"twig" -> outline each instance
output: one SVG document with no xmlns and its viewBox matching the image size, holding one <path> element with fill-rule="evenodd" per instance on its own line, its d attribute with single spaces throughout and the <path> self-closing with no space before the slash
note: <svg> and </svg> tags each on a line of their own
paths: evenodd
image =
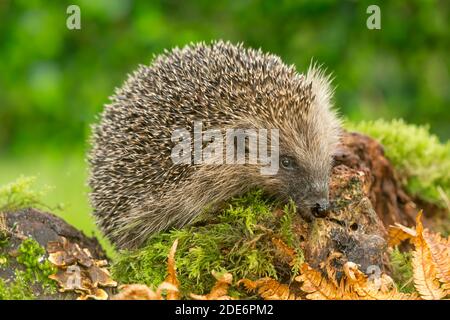
<svg viewBox="0 0 450 320">
<path fill-rule="evenodd" d="M 17 238 L 21 240 L 27 240 L 25 239 L 29 238 L 24 235 L 16 232 L 14 232 L 8 228 L 6 222 L 6 218 L 4 212 L 0 212 L 0 234 L 3 233 Z"/>
</svg>

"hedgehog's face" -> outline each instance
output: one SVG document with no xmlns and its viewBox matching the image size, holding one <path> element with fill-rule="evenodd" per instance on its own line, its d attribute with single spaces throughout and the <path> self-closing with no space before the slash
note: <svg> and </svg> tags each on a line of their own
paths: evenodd
<svg viewBox="0 0 450 320">
<path fill-rule="evenodd" d="M 295 201 L 298 209 L 303 216 L 310 220 L 313 216 L 322 217 L 327 215 L 329 204 L 329 182 L 332 166 L 332 157 L 339 141 L 340 131 L 340 122 L 331 107 L 332 90 L 329 83 L 329 78 L 322 73 L 319 69 L 312 67 L 308 71 L 305 77 L 305 83 L 309 83 L 305 92 L 298 93 L 297 99 L 284 106 L 287 110 L 282 121 L 278 121 L 280 130 L 280 155 L 279 178 L 284 186 L 284 192 Z M 296 96 L 295 91 L 291 96 Z"/>
<path fill-rule="evenodd" d="M 283 190 L 280 191 L 286 196 L 292 199 L 296 204 L 298 210 L 305 219 L 310 220 L 314 217 L 322 217 L 326 216 L 329 206 L 329 195 L 328 182 L 331 169 L 331 165 L 329 160 L 324 158 L 325 165 L 321 164 L 317 169 L 317 164 L 305 163 L 300 159 L 288 154 L 281 154 L 279 161 L 279 170 L 276 178 L 280 180 Z"/>
</svg>

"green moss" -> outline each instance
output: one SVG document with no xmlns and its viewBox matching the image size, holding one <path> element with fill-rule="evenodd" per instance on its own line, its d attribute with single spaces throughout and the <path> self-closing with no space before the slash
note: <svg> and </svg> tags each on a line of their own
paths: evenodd
<svg viewBox="0 0 450 320">
<path fill-rule="evenodd" d="M 6 232 L 2 229 L 6 227 L 1 225 L 4 222 L 1 222 L 2 217 L 0 211 L 0 270 L 8 265 L 9 260 L 5 250 L 4 249 L 8 244 L 8 238 Z"/>
<path fill-rule="evenodd" d="M 370 122 L 350 123 L 345 124 L 347 129 L 362 132 L 376 139 L 384 146 L 387 157 L 391 160 L 404 184 L 410 194 L 425 201 L 436 204 L 443 207 L 450 196 L 450 141 L 444 144 L 439 141 L 438 137 L 430 133 L 428 126 L 419 126 L 406 124 L 403 120 L 396 120 L 390 121 L 379 120 Z"/>
<path fill-rule="evenodd" d="M 13 282 L 8 282 L 0 278 L 0 300 L 32 300 L 35 298 L 33 293 L 31 289 L 29 281 L 27 280 L 23 271 L 16 270 Z"/>
<path fill-rule="evenodd" d="M 52 289 L 54 286 L 54 281 L 50 280 L 48 277 L 56 272 L 56 270 L 50 262 L 46 259 L 45 254 L 46 253 L 45 249 L 41 246 L 33 239 L 25 239 L 21 244 L 18 249 L 18 255 L 16 259 L 18 263 L 24 267 L 24 274 L 25 280 L 28 280 L 30 282 L 38 282 L 43 288 L 47 288 Z"/>
<path fill-rule="evenodd" d="M 20 177 L 13 182 L 0 187 L 0 212 L 14 211 L 25 208 L 32 207 L 41 207 L 43 206 L 40 200 L 45 195 L 45 191 L 39 191 L 33 190 L 33 186 L 35 181 L 35 177 Z"/>
<path fill-rule="evenodd" d="M 413 270 L 411 262 L 411 252 L 402 252 L 396 247 L 390 254 L 390 259 L 392 270 L 392 277 L 399 288 L 401 292 L 410 293 L 414 292 L 415 290 L 413 282 Z"/>
<path fill-rule="evenodd" d="M 54 282 L 47 277 L 57 271 L 45 257 L 45 249 L 38 244 L 34 239 L 25 239 L 20 245 L 17 250 L 17 255 L 15 259 L 17 266 L 13 279 L 7 280 L 0 278 L 0 300 L 17 299 L 34 299 L 34 292 L 38 292 L 46 294 L 51 294 L 56 292 L 56 286 Z M 0 263 L 0 269 L 10 265 L 14 262 L 11 257 L 4 252 L 4 250 L 0 250 L 3 263 Z"/>
<path fill-rule="evenodd" d="M 210 223 L 204 226 L 189 226 L 179 230 L 173 230 L 158 235 L 151 239 L 145 248 L 131 252 L 122 252 L 119 258 L 113 266 L 113 277 L 123 283 L 143 283 L 152 286 L 156 286 L 164 280 L 166 273 L 168 252 L 174 240 L 179 238 L 179 243 L 176 255 L 176 263 L 182 291 L 185 295 L 190 292 L 201 293 L 209 292 L 215 281 L 212 275 L 212 271 L 223 272 L 231 272 L 235 280 L 243 278 L 255 279 L 267 276 L 278 278 L 279 274 L 276 265 L 274 250 L 270 240 L 274 236 L 278 237 L 295 248 L 299 247 L 291 229 L 291 221 L 295 211 L 292 203 L 285 207 L 281 218 L 277 219 L 273 214 L 276 203 L 264 199 L 262 192 L 258 190 L 249 193 L 242 197 L 232 199 L 227 207 L 218 214 L 216 223 Z M 299 268 L 303 254 L 298 248 L 299 258 L 294 267 Z M 243 294 L 238 291 L 232 291 L 238 295 Z"/>
<path fill-rule="evenodd" d="M 295 244 L 295 237 L 292 228 L 292 223 L 294 216 L 296 213 L 296 207 L 292 199 L 289 203 L 284 206 L 284 211 L 283 209 L 284 215 L 281 217 L 280 222 L 280 232 L 287 245 L 292 246 Z"/>
<path fill-rule="evenodd" d="M 45 249 L 39 245 L 39 243 L 33 239 L 27 239 L 21 242 L 17 249 L 17 254 L 15 259 L 10 256 L 8 249 L 10 240 L 4 220 L 4 212 L 19 210 L 24 208 L 33 207 L 45 207 L 39 200 L 45 195 L 45 191 L 36 191 L 32 189 L 35 181 L 35 177 L 19 177 L 16 181 L 0 187 L 0 269 L 16 267 L 14 275 L 11 279 L 0 279 L 0 299 L 34 299 L 34 292 L 39 292 L 50 294 L 56 291 L 56 286 L 47 276 L 56 272 L 51 263 L 45 259 Z"/>
</svg>

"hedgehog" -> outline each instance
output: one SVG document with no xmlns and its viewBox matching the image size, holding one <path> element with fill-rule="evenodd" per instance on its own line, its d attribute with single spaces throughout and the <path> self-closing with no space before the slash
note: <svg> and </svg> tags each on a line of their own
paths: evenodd
<svg viewBox="0 0 450 320">
<path fill-rule="evenodd" d="M 93 128 L 91 142 L 92 146 L 88 159 L 90 170 L 89 185 L 91 189 L 90 200 L 97 223 L 105 235 L 119 248 L 138 248 L 154 235 L 172 228 L 180 228 L 191 223 L 205 211 L 213 212 L 229 199 L 257 188 L 281 201 L 291 200 L 297 205 L 298 211 L 307 221 L 325 216 L 329 207 L 328 184 L 332 168 L 333 154 L 341 136 L 341 123 L 332 102 L 333 90 L 330 77 L 313 62 L 305 74 L 298 73 L 293 65 L 286 65 L 278 56 L 229 42 L 217 41 L 209 43 L 190 44 L 181 49 L 175 48 L 154 58 L 150 66 L 141 65 L 130 75 L 121 88 L 117 88 Z M 262 162 L 243 163 L 231 164 L 218 162 L 214 164 L 191 161 L 192 155 L 186 154 L 182 162 L 173 161 L 174 132 L 181 129 L 191 133 L 196 121 L 201 123 L 204 130 L 213 129 L 224 130 L 241 128 L 277 130 L 278 144 L 274 138 L 269 139 L 269 147 L 277 145 L 278 170 L 272 174 L 262 174 Z M 216 160 L 223 156 L 217 153 Z M 203 141 L 202 146 L 209 145 Z"/>
</svg>

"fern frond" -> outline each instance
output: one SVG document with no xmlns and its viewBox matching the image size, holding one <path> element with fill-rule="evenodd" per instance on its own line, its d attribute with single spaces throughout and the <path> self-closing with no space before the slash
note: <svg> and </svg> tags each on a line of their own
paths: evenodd
<svg viewBox="0 0 450 320">
<path fill-rule="evenodd" d="M 175 259 L 175 255 L 178 244 L 178 239 L 176 239 L 173 244 L 170 250 L 168 257 L 168 261 L 167 270 L 168 274 L 165 280 L 165 282 L 169 283 L 170 284 L 174 287 L 178 289 L 176 290 L 168 290 L 167 293 L 167 300 L 178 300 L 180 299 L 179 290 L 178 291 L 179 286 L 179 282 L 177 278 L 176 272 Z"/>
<path fill-rule="evenodd" d="M 214 286 L 208 294 L 204 295 L 199 295 L 191 293 L 190 297 L 195 300 L 233 300 L 228 294 L 228 289 L 232 282 L 232 277 L 231 273 L 227 273 L 221 274 L 214 272 L 213 271 L 213 275 L 217 280 Z"/>
<path fill-rule="evenodd" d="M 442 284 L 442 288 L 448 296 L 450 293 L 450 250 L 449 239 L 443 239 L 439 233 L 435 234 L 431 233 L 426 229 L 423 233 L 423 237 L 428 246 L 431 257 L 435 265 L 436 271 L 436 277 Z"/>
<path fill-rule="evenodd" d="M 242 279 L 238 281 L 238 285 L 243 284 L 247 291 L 252 292 L 257 292 L 265 300 L 300 300 L 301 298 L 293 293 L 291 293 L 288 285 L 279 283 L 279 282 L 269 277 L 265 277 L 254 281 L 247 279 Z"/>
<path fill-rule="evenodd" d="M 343 295 L 340 288 L 335 285 L 332 281 L 330 281 L 323 276 L 321 272 L 311 268 L 307 263 L 303 263 L 301 270 L 301 275 L 296 277 L 295 280 L 302 283 L 301 290 L 307 293 L 307 298 L 311 300 L 332 300 L 341 299 Z"/>
<path fill-rule="evenodd" d="M 423 299 L 430 300 L 439 300 L 444 298 L 448 294 L 442 289 L 437 276 L 437 267 L 430 249 L 424 236 L 424 228 L 421 220 L 422 216 L 422 212 L 420 212 L 416 218 L 416 229 L 417 235 L 413 240 L 415 250 L 412 254 L 413 275 L 415 288 Z"/>
<path fill-rule="evenodd" d="M 389 247 L 393 247 L 398 245 L 403 242 L 403 241 L 412 239 L 416 237 L 417 235 L 416 230 L 412 229 L 413 228 L 406 227 L 398 223 L 394 223 L 396 224 L 392 226 L 389 226 L 388 233 L 388 245 Z"/>
</svg>

